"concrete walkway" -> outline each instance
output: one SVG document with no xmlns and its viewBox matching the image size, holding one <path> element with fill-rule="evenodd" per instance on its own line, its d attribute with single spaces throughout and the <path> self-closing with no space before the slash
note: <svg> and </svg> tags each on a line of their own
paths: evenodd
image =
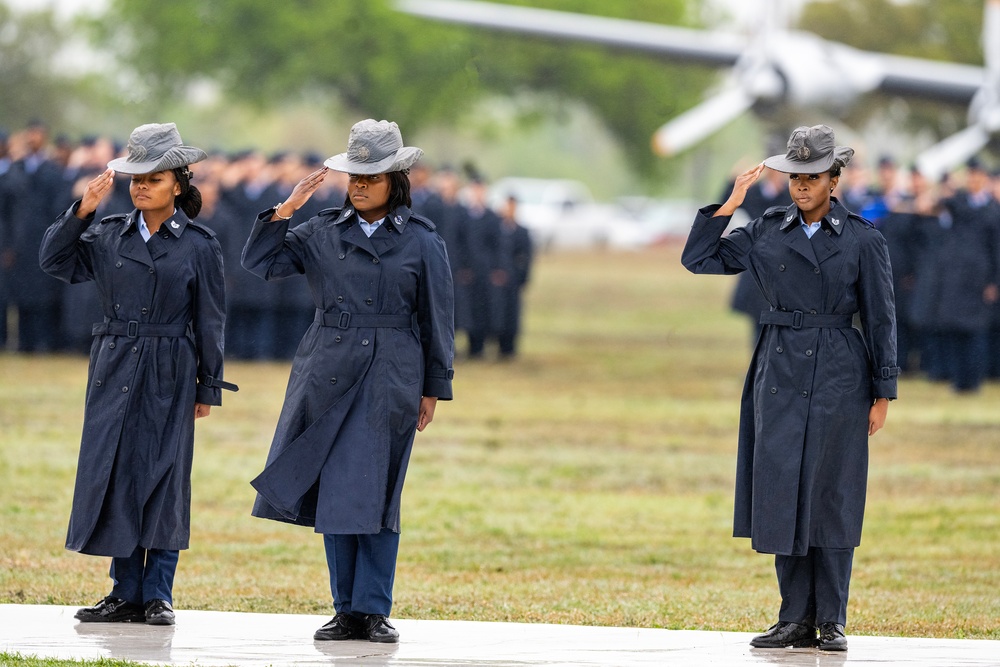
<svg viewBox="0 0 1000 667">
<path fill-rule="evenodd" d="M 393 620 L 402 637 L 398 645 L 381 645 L 364 641 L 314 642 L 312 632 L 329 619 L 325 616 L 238 613 L 178 610 L 176 627 L 159 627 L 136 624 L 81 624 L 72 617 L 77 607 L 30 605 L 0 605 L 0 651 L 44 658 L 77 659 L 110 658 L 173 665 L 274 667 L 293 665 L 483 666 L 659 666 L 698 667 L 706 665 L 840 666 L 993 667 L 1000 665 L 1000 641 L 916 639 L 849 636 L 850 650 L 845 654 L 824 653 L 814 649 L 758 650 L 747 646 L 752 634 L 743 633 L 452 621 Z"/>
</svg>

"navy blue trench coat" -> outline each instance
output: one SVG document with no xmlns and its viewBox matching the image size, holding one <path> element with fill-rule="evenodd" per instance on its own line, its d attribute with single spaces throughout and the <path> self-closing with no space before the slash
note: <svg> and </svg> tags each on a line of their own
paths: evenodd
<svg viewBox="0 0 1000 667">
<path fill-rule="evenodd" d="M 889 258 L 883 237 L 869 222 L 849 212 L 834 198 L 831 210 L 811 239 L 803 232 L 796 205 L 770 208 L 762 217 L 721 237 L 729 222 L 728 216 L 712 217 L 718 205 L 699 210 L 682 256 L 682 264 L 694 273 L 727 274 L 749 271 L 773 311 L 761 315 L 765 325 L 753 354 L 742 397 L 736 479 L 734 536 L 751 538 L 753 548 L 759 552 L 803 556 L 810 547 L 851 548 L 860 544 L 867 483 L 869 410 L 875 398 L 895 398 L 897 377 L 894 303 Z M 859 314 L 862 330 L 850 326 L 853 315 Z"/>
<path fill-rule="evenodd" d="M 370 238 L 366 236 L 352 207 L 325 210 L 291 230 L 287 221 L 269 222 L 270 208 L 257 218 L 244 249 L 243 266 L 267 281 L 305 273 L 317 313 L 296 351 L 283 404 L 265 468 L 252 483 L 258 494 L 252 515 L 316 528 L 316 532 L 327 534 L 375 534 L 386 528 L 399 533 L 402 488 L 415 434 L 421 396 L 452 399 L 454 342 L 452 278 L 445 245 L 431 222 L 402 207 L 391 212 Z"/>
<path fill-rule="evenodd" d="M 83 221 L 75 216 L 78 201 L 47 229 L 38 254 L 43 271 L 70 283 L 95 281 L 105 321 L 94 325 L 81 447 L 66 548 L 93 555 L 128 557 L 136 548 L 180 550 L 188 548 L 190 532 L 191 467 L 193 458 L 195 403 L 220 406 L 225 312 L 224 276 L 221 250 L 213 232 L 177 211 L 147 243 L 137 229 L 138 212 L 106 217 L 95 223 L 93 216 Z"/>
</svg>

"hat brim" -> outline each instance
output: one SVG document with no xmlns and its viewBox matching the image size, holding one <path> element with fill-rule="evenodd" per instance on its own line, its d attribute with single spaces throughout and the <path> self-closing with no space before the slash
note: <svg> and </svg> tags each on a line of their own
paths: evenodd
<svg viewBox="0 0 1000 667">
<path fill-rule="evenodd" d="M 410 168 L 423 154 L 422 149 L 414 147 L 402 147 L 396 153 L 376 162 L 360 162 L 349 158 L 346 152 L 331 157 L 324 161 L 324 165 L 333 170 L 353 174 L 371 175 L 405 170 Z"/>
<path fill-rule="evenodd" d="M 849 164 L 855 151 L 848 146 L 835 146 L 834 150 L 827 156 L 811 161 L 801 161 L 789 159 L 786 153 L 769 157 L 764 160 L 765 166 L 779 172 L 786 173 L 818 174 L 828 172 L 838 160 L 843 167 Z"/>
<path fill-rule="evenodd" d="M 772 156 L 764 160 L 764 165 L 773 170 L 784 173 L 792 173 L 815 174 L 823 173 L 829 171 L 833 166 L 835 159 L 835 151 L 827 156 L 816 160 L 808 161 L 804 161 L 791 160 L 784 154 Z"/>
<path fill-rule="evenodd" d="M 117 158 L 108 162 L 108 167 L 118 173 L 132 175 L 138 175 L 170 170 L 192 164 L 203 160 L 208 157 L 206 152 L 198 148 L 187 146 L 176 146 L 169 149 L 163 156 L 156 160 L 141 162 L 131 162 L 125 157 Z"/>
</svg>

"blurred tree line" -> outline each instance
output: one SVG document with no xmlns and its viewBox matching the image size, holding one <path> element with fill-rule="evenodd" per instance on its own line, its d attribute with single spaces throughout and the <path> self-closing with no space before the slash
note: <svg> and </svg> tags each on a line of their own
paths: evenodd
<svg viewBox="0 0 1000 667">
<path fill-rule="evenodd" d="M 652 155 L 649 138 L 658 126 L 698 102 L 704 90 L 719 80 L 712 69 L 668 63 L 650 56 L 435 23 L 393 11 L 391 0 L 359 2 L 292 0 L 276 3 L 263 0 L 174 0 L 154 4 L 144 0 L 109 0 L 105 11 L 60 27 L 48 11 L 15 15 L 0 3 L 0 126 L 10 127 L 38 115 L 58 129 L 68 114 L 84 113 L 96 118 L 121 115 L 124 103 L 149 110 L 184 101 L 195 86 L 211 81 L 228 101 L 267 110 L 307 99 L 332 99 L 356 115 L 395 119 L 410 134 L 421 127 L 451 127 L 485 98 L 521 96 L 533 102 L 520 108 L 523 123 L 558 114 L 563 105 L 585 103 L 621 145 L 636 171 L 650 177 L 662 175 L 665 162 Z M 838 0 L 809 3 L 802 14 L 799 27 L 863 49 L 981 64 L 982 50 L 979 41 L 983 0 L 913 0 L 904 4 L 888 0 Z M 505 0 L 517 4 L 693 27 L 705 21 L 704 4 L 696 0 Z M 53 51 L 70 35 L 84 30 L 94 48 L 113 56 L 111 71 L 89 75 L 87 80 L 69 79 L 53 66 Z"/>
</svg>

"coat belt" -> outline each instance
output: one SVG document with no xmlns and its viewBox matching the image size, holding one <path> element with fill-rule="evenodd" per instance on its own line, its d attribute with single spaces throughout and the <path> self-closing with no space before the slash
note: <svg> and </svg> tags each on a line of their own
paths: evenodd
<svg viewBox="0 0 1000 667">
<path fill-rule="evenodd" d="M 412 314 L 385 314 L 363 313 L 352 313 L 345 311 L 332 312 L 316 309 L 315 322 L 321 326 L 344 329 L 351 328 L 410 328 L 412 324 Z"/>
<path fill-rule="evenodd" d="M 107 335 L 126 336 L 131 338 L 142 337 L 183 337 L 187 335 L 189 328 L 189 323 L 144 323 L 133 320 L 128 321 L 113 320 L 106 322 L 93 324 L 92 335 Z"/>
<path fill-rule="evenodd" d="M 788 326 L 794 329 L 809 328 L 851 328 L 853 320 L 853 315 L 826 314 L 813 314 L 798 310 L 794 311 L 763 311 L 758 322 L 764 325 Z"/>
</svg>

